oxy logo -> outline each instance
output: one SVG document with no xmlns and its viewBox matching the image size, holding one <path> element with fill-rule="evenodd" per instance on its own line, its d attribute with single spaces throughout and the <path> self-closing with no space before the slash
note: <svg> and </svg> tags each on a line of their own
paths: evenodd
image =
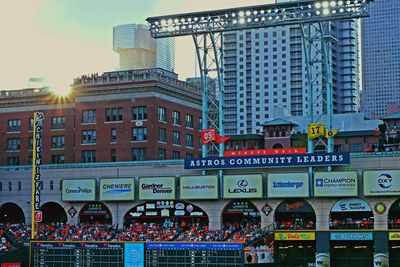
<svg viewBox="0 0 400 267">
<path fill-rule="evenodd" d="M 391 175 L 386 173 L 384 173 L 380 175 L 378 179 L 378 184 L 381 188 L 386 189 L 391 187 L 393 179 Z"/>
<path fill-rule="evenodd" d="M 237 184 L 240 188 L 244 188 L 248 186 L 248 181 L 246 180 L 239 180 Z"/>
</svg>

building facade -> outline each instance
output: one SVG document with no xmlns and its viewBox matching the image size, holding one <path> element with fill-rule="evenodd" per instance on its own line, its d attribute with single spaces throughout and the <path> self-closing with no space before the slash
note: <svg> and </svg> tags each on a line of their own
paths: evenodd
<svg viewBox="0 0 400 267">
<path fill-rule="evenodd" d="M 113 50 L 119 54 L 119 69 L 121 70 L 145 68 L 152 68 L 156 67 L 165 69 L 169 71 L 174 71 L 175 65 L 175 42 L 173 38 L 157 39 L 152 38 L 147 25 L 139 24 L 126 24 L 113 27 Z"/>
<path fill-rule="evenodd" d="M 400 104 L 400 22 L 398 18 L 400 14 L 400 2 L 396 0 L 377 0 L 370 4 L 370 17 L 362 19 L 362 48 L 363 78 L 362 109 L 366 116 L 372 118 L 377 117 L 381 118 L 389 114 L 387 110 L 389 104 Z"/>
<path fill-rule="evenodd" d="M 274 109 L 285 109 L 288 114 L 299 116 L 307 116 L 308 105 L 312 102 L 307 99 L 307 78 L 301 32 L 299 26 L 284 26 L 267 29 L 257 29 L 225 33 L 223 46 L 224 54 L 224 102 L 225 112 L 224 117 L 226 134 L 247 134 L 260 132 L 262 123 L 275 118 Z M 333 101 L 333 108 L 335 113 L 353 113 L 359 111 L 359 97 L 358 23 L 355 19 L 330 23 L 330 30 L 332 35 L 337 41 L 332 47 Z M 318 115 L 325 113 L 322 97 L 314 98 L 314 112 Z M 323 83 L 321 74 L 313 83 L 314 91 L 314 96 L 321 96 Z M 324 66 L 320 63 L 315 63 L 312 68 L 313 73 L 320 73 Z M 316 49 L 312 53 L 316 53 Z"/>
<path fill-rule="evenodd" d="M 0 143 L 0 149 L 5 152 L 0 156 L 0 165 L 28 165 L 32 162 L 33 132 L 33 112 L 42 111 L 45 117 L 42 130 L 43 146 L 43 163 L 64 163 L 130 161 L 178 159 L 201 155 L 200 151 L 201 95 L 199 90 L 178 79 L 175 73 L 156 68 L 150 69 L 112 72 L 104 73 L 100 76 L 82 77 L 75 80 L 73 93 L 68 99 L 58 99 L 45 89 L 29 89 L 10 91 L 2 91 L 0 99 L 0 132 L 4 137 Z"/>
</svg>

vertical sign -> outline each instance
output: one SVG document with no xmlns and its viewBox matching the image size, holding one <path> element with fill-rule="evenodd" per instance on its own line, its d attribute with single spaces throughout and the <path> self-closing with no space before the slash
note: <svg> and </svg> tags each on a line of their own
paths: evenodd
<svg viewBox="0 0 400 267">
<path fill-rule="evenodd" d="M 41 160 L 42 140 L 41 138 L 42 124 L 44 117 L 43 112 L 35 112 L 33 120 L 33 149 L 32 172 L 32 215 L 31 213 L 32 221 L 31 238 L 35 240 L 37 230 L 35 226 L 37 223 L 42 221 L 42 214 L 40 210 L 40 195 L 41 175 L 40 170 Z"/>
</svg>

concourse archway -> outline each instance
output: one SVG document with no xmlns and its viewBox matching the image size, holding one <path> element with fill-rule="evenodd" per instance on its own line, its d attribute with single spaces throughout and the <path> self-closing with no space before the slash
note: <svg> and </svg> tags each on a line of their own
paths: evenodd
<svg viewBox="0 0 400 267">
<path fill-rule="evenodd" d="M 374 216 L 371 207 L 365 200 L 358 198 L 346 198 L 338 201 L 332 206 L 330 213 L 330 240 L 331 266 L 334 267 L 351 267 L 356 266 L 365 267 L 369 266 L 373 263 L 374 247 L 374 241 L 372 229 L 374 229 Z"/>
<path fill-rule="evenodd" d="M 224 226 L 226 227 L 231 224 L 238 225 L 242 224 L 243 225 L 249 224 L 253 224 L 258 226 L 261 225 L 261 216 L 259 211 L 257 207 L 249 200 L 243 199 L 237 200 L 231 200 L 224 208 L 222 212 L 222 221 Z"/>
<path fill-rule="evenodd" d="M 106 205 L 101 202 L 92 202 L 88 203 L 82 207 L 79 213 L 79 221 L 80 223 L 89 224 L 96 224 L 111 225 L 112 223 L 112 215 L 109 209 Z"/>
<path fill-rule="evenodd" d="M 2 205 L 1 204 L 0 211 L 0 223 L 10 223 L 14 224 L 21 223 L 25 223 L 25 217 L 22 209 L 16 204 L 9 202 Z"/>
<path fill-rule="evenodd" d="M 274 259 L 277 266 L 289 267 L 308 266 L 315 263 L 316 244 L 315 243 L 315 225 L 316 217 L 314 209 L 308 202 L 303 199 L 286 199 L 279 204 L 275 211 L 275 217 L 274 226 L 276 231 L 274 235 L 275 243 L 275 252 Z"/>
<path fill-rule="evenodd" d="M 66 223 L 67 221 L 67 215 L 63 207 L 59 204 L 55 202 L 48 202 L 44 204 L 43 204 L 40 209 L 42 211 L 43 215 L 43 220 L 42 222 L 46 224 L 57 223 Z"/>
</svg>

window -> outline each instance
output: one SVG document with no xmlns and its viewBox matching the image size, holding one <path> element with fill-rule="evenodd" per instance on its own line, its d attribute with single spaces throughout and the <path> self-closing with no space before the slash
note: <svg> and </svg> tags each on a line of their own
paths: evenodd
<svg viewBox="0 0 400 267">
<path fill-rule="evenodd" d="M 193 158 L 193 154 L 191 153 L 186 153 L 185 159 L 186 158 Z"/>
<path fill-rule="evenodd" d="M 11 166 L 18 165 L 19 165 L 19 157 L 8 157 L 7 160 L 7 165 Z"/>
<path fill-rule="evenodd" d="M 180 112 L 177 111 L 173 111 L 172 114 L 173 120 L 173 124 L 176 125 L 180 125 Z"/>
<path fill-rule="evenodd" d="M 64 136 L 53 136 L 51 140 L 51 148 L 55 149 L 58 148 L 64 148 L 65 139 Z"/>
<path fill-rule="evenodd" d="M 96 162 L 96 151 L 94 150 L 84 150 L 86 151 L 81 151 L 81 162 L 84 163 L 91 163 Z"/>
<path fill-rule="evenodd" d="M 187 134 L 186 137 L 186 147 L 193 148 L 193 135 L 189 134 Z"/>
<path fill-rule="evenodd" d="M 362 152 L 363 150 L 363 145 L 361 144 L 350 144 L 350 152 Z"/>
<path fill-rule="evenodd" d="M 173 159 L 180 159 L 180 152 L 178 151 L 173 151 Z"/>
<path fill-rule="evenodd" d="M 20 150 L 20 139 L 16 138 L 11 138 L 13 139 L 8 139 L 7 144 L 7 150 L 10 151 L 16 151 Z"/>
<path fill-rule="evenodd" d="M 84 110 L 82 113 L 82 123 L 96 123 L 96 110 L 92 109 L 94 110 Z"/>
<path fill-rule="evenodd" d="M 159 142 L 163 142 L 166 143 L 167 141 L 167 133 L 165 128 L 158 128 L 158 140 Z"/>
<path fill-rule="evenodd" d="M 111 157 L 111 162 L 116 162 L 116 149 L 111 149 L 111 156 L 110 159 Z"/>
<path fill-rule="evenodd" d="M 52 154 L 51 159 L 52 164 L 63 164 L 65 162 L 64 157 L 64 155 L 53 155 Z"/>
<path fill-rule="evenodd" d="M 32 118 L 30 118 L 28 124 L 28 131 L 33 131 L 33 129 L 34 123 L 33 125 L 34 119 Z"/>
<path fill-rule="evenodd" d="M 158 159 L 161 160 L 166 160 L 166 156 L 167 154 L 166 149 L 159 148 L 158 151 Z"/>
<path fill-rule="evenodd" d="M 161 122 L 167 122 L 166 113 L 166 108 L 162 107 L 158 107 L 158 120 Z"/>
<path fill-rule="evenodd" d="M 63 116 L 58 116 L 56 117 L 52 117 L 51 122 L 51 129 L 65 129 L 65 117 Z"/>
<path fill-rule="evenodd" d="M 2 187 L 2 182 L 0 182 L 0 190 L 1 192 L 3 188 Z"/>
<path fill-rule="evenodd" d="M 143 127 L 135 127 L 137 128 L 132 128 L 132 141 L 146 141 L 147 139 L 147 128 Z"/>
<path fill-rule="evenodd" d="M 199 118 L 198 122 L 198 126 L 199 130 L 202 130 L 202 118 Z"/>
<path fill-rule="evenodd" d="M 7 132 L 19 132 L 21 129 L 21 124 L 20 120 L 16 120 L 18 119 L 14 120 L 8 120 L 8 123 Z"/>
<path fill-rule="evenodd" d="M 31 165 L 32 165 L 33 161 L 33 156 L 29 156 L 28 159 L 28 164 Z"/>
<path fill-rule="evenodd" d="M 133 148 L 132 151 L 132 161 L 141 161 L 146 160 L 146 148 Z"/>
<path fill-rule="evenodd" d="M 52 180 L 50 180 L 50 189 L 51 191 L 54 190 L 54 181 Z"/>
<path fill-rule="evenodd" d="M 138 107 L 133 107 L 132 110 L 132 120 L 146 120 L 147 118 L 147 107 L 145 106 L 142 106 Z"/>
<path fill-rule="evenodd" d="M 189 128 L 193 128 L 193 115 L 187 114 L 186 115 L 186 127 Z"/>
<path fill-rule="evenodd" d="M 173 131 L 173 144 L 176 145 L 180 145 L 180 132 L 176 131 Z"/>
<path fill-rule="evenodd" d="M 82 144 L 95 144 L 96 142 L 96 130 L 86 130 L 82 131 Z"/>
<path fill-rule="evenodd" d="M 33 150 L 33 139 L 31 136 L 28 140 L 28 150 Z"/>
<path fill-rule="evenodd" d="M 12 191 L 12 182 L 10 182 L 12 181 L 8 182 L 8 187 L 9 191 Z"/>
<path fill-rule="evenodd" d="M 123 119 L 123 111 L 122 107 L 117 107 L 113 108 L 106 108 L 105 111 L 105 120 L 106 122 L 117 121 L 122 121 Z"/>
<path fill-rule="evenodd" d="M 112 128 L 111 131 L 111 142 L 116 142 L 117 135 L 117 131 L 116 128 Z"/>
</svg>

